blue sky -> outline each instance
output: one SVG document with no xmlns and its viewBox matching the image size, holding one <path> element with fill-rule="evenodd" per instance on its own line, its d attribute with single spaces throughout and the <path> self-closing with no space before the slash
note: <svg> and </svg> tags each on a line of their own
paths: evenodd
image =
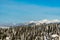
<svg viewBox="0 0 60 40">
<path fill-rule="evenodd" d="M 60 19 L 60 0 L 0 0 L 0 23 L 17 23 L 26 22 L 34 20 L 38 20 L 49 19 Z"/>
</svg>

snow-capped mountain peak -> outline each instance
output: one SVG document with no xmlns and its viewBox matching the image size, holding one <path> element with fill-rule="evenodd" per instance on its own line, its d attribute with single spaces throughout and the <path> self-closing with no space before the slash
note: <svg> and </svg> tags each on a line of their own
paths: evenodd
<svg viewBox="0 0 60 40">
<path fill-rule="evenodd" d="M 44 23 L 48 24 L 49 23 L 55 23 L 60 22 L 60 20 L 57 19 L 53 20 L 49 20 L 45 19 L 44 20 L 36 21 L 31 21 L 28 23 L 36 23 L 36 25 L 43 24 Z"/>
</svg>

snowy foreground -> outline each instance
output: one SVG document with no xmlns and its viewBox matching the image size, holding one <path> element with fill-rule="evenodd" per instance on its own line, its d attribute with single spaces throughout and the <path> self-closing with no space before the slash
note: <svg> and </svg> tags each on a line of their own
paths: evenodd
<svg viewBox="0 0 60 40">
<path fill-rule="evenodd" d="M 60 22 L 57 21 L 59 20 L 55 20 L 55 22 L 50 23 L 50 21 L 47 25 L 47 22 L 42 23 L 40 22 L 30 22 L 27 24 L 26 22 L 27 25 L 16 26 L 12 27 L 4 27 L 0 26 L 0 40 L 60 40 Z M 37 25 L 35 24 L 40 23 Z M 48 20 L 43 20 L 46 21 Z"/>
</svg>

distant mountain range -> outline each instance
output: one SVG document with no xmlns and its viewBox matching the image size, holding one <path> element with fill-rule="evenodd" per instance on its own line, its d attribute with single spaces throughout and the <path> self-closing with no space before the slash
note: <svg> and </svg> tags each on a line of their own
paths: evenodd
<svg viewBox="0 0 60 40">
<path fill-rule="evenodd" d="M 6 27 L 12 26 L 16 26 L 27 25 L 39 25 L 45 23 L 45 24 L 54 23 L 60 23 L 60 20 L 54 19 L 56 20 L 51 20 L 43 19 L 45 20 L 36 21 L 32 21 L 24 23 L 10 23 L 4 24 L 0 24 L 0 26 L 5 26 L 3 27 L 8 26 Z"/>
<path fill-rule="evenodd" d="M 54 19 L 56 20 L 51 20 L 43 19 L 45 20 L 35 21 L 31 21 L 27 24 L 31 23 L 35 23 L 37 25 L 45 23 L 45 24 L 54 23 L 60 23 L 60 20 Z"/>
</svg>

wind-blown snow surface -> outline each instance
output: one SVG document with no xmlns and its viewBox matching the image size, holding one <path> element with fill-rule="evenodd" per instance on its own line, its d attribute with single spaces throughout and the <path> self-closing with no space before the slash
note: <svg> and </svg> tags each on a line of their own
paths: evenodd
<svg viewBox="0 0 60 40">
<path fill-rule="evenodd" d="M 60 20 L 56 19 L 55 20 L 51 20 L 43 19 L 45 20 L 35 21 L 31 21 L 28 23 L 36 23 L 36 25 L 39 25 L 41 22 L 41 24 L 46 23 L 46 24 L 53 23 L 59 23 L 60 21 Z"/>
</svg>

